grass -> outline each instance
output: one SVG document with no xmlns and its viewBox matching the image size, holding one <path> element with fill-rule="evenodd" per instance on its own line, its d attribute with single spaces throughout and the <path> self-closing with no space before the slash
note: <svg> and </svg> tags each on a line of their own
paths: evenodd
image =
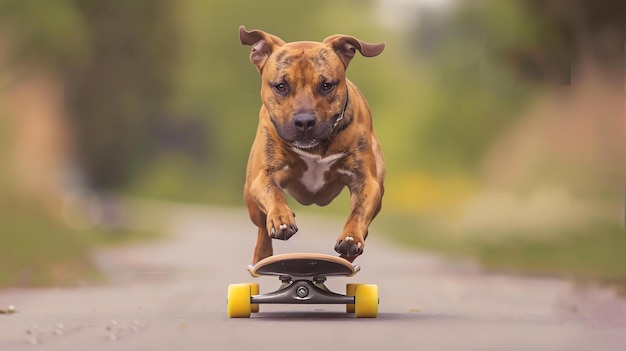
<svg viewBox="0 0 626 351">
<path fill-rule="evenodd" d="M 18 217 L 9 219 L 4 218 L 0 226 L 0 286 L 39 286 L 51 284 L 67 284 L 77 276 L 87 276 L 94 270 L 88 256 L 89 244 L 88 237 L 46 222 L 30 218 Z"/>
<path fill-rule="evenodd" d="M 526 271 L 552 274 L 569 275 L 574 277 L 604 280 L 615 280 L 626 279 L 626 234 L 623 228 L 616 224 L 602 223 L 591 227 L 583 228 L 558 235 L 553 239 L 548 240 L 515 238 L 501 244 L 485 242 L 480 242 L 475 245 L 480 261 L 488 267 L 511 269 L 520 269 Z"/>
<path fill-rule="evenodd" d="M 390 232 L 398 243 L 418 249 L 441 252 L 448 255 L 473 259 L 488 269 L 504 271 L 567 277 L 582 282 L 592 282 L 617 286 L 619 290 L 626 293 L 626 234 L 623 224 L 616 222 L 591 223 L 576 229 L 563 229 L 542 237 L 532 236 L 525 236 L 521 233 L 492 233 L 488 235 L 473 236 L 461 233 L 452 233 L 441 225 L 428 219 L 405 216 L 383 217 L 382 222 L 386 232 Z"/>
<path fill-rule="evenodd" d="M 91 259 L 91 254 L 97 247 L 133 242 L 158 237 L 157 233 L 142 232 L 110 231 L 95 229 L 80 230 L 71 228 L 58 221 L 51 219 L 39 210 L 28 208 L 21 208 L 17 207 L 4 213 L 0 219 L 0 287 L 72 286 L 81 284 L 86 281 L 95 282 L 101 279 L 97 269 Z"/>
</svg>

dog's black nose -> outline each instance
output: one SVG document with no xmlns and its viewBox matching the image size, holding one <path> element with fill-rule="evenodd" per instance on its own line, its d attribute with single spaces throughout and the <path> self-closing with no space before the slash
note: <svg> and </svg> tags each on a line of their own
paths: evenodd
<svg viewBox="0 0 626 351">
<path fill-rule="evenodd" d="M 297 129 L 297 130 L 305 132 L 308 131 L 313 128 L 316 123 L 316 119 L 315 118 L 312 114 L 305 113 L 301 113 L 294 116 L 294 124 Z"/>
</svg>

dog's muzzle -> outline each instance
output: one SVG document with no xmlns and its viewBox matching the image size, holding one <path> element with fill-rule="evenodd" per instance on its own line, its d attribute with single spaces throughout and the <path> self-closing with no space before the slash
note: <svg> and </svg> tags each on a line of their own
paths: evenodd
<svg viewBox="0 0 626 351">
<path fill-rule="evenodd" d="M 343 120 L 348 104 L 348 92 L 346 89 L 346 98 L 343 106 L 341 112 L 333 116 L 332 120 L 326 121 L 319 121 L 313 113 L 305 112 L 297 113 L 288 123 L 284 124 L 277 123 L 275 118 L 270 115 L 270 119 L 279 135 L 282 139 L 290 143 L 294 146 L 300 149 L 310 149 L 318 145 L 322 141 L 330 138 L 332 134 L 337 128 Z"/>
</svg>

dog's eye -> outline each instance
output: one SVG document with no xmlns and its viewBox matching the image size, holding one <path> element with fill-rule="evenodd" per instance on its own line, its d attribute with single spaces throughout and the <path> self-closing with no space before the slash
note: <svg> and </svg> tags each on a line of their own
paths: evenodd
<svg viewBox="0 0 626 351">
<path fill-rule="evenodd" d="M 277 93 L 281 94 L 285 94 L 287 91 L 287 85 L 283 83 L 279 83 L 279 84 L 274 85 L 274 89 Z"/>
<path fill-rule="evenodd" d="M 336 84 L 328 83 L 322 83 L 320 89 L 322 93 L 328 93 L 332 91 L 334 89 L 335 85 Z"/>
</svg>

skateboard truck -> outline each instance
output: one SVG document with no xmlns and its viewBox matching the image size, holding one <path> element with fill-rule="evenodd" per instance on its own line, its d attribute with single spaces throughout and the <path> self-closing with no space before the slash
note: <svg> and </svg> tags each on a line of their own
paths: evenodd
<svg viewBox="0 0 626 351">
<path fill-rule="evenodd" d="M 292 303 L 313 304 L 354 304 L 355 300 L 354 296 L 348 296 L 332 292 L 322 283 L 318 283 L 312 280 L 304 279 L 284 281 L 281 276 L 283 284 L 278 290 L 267 294 L 252 295 L 250 298 L 251 304 L 288 304 Z"/>
</svg>

